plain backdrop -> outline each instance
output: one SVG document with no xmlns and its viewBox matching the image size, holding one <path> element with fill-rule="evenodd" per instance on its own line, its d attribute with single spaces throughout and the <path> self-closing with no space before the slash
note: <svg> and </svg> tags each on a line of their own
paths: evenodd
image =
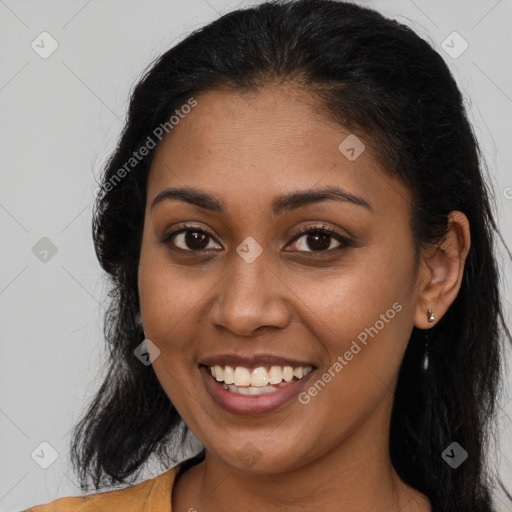
<svg viewBox="0 0 512 512">
<path fill-rule="evenodd" d="M 0 132 L 0 230 L 1 234 L 0 297 L 1 358 L 0 369 L 0 512 L 17 511 L 64 496 L 80 494 L 69 461 L 69 431 L 100 384 L 104 358 L 102 329 L 106 287 L 94 253 L 91 235 L 91 210 L 96 180 L 122 129 L 131 88 L 154 59 L 193 30 L 234 8 L 254 3 L 226 0 L 56 1 L 0 0 Z M 465 97 L 471 119 L 485 155 L 496 200 L 498 218 L 505 241 L 512 247 L 512 142 L 512 76 L 510 66 L 512 0 L 377 0 L 360 2 L 406 24 L 436 47 L 452 70 Z M 489 453 L 489 461 L 498 468 L 504 482 L 512 489 L 512 384 L 508 374 L 501 400 L 499 442 Z M 501 251 L 506 312 L 510 320 L 510 262 Z M 499 511 L 511 510 L 497 494 L 496 505 Z M 162 468 L 147 467 L 145 477 L 160 473 Z M 445 51 L 447 37 L 452 50 Z M 53 461 L 47 470 L 40 466 Z"/>
</svg>

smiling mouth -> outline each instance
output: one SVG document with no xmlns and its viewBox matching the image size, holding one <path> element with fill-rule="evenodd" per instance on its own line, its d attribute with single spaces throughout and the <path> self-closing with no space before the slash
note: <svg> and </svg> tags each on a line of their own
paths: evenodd
<svg viewBox="0 0 512 512">
<path fill-rule="evenodd" d="M 225 390 L 242 395 L 258 395 L 276 392 L 280 388 L 288 386 L 300 380 L 314 370 L 314 366 L 297 366 L 299 367 L 285 366 L 257 367 L 252 370 L 241 366 L 226 366 L 216 365 L 212 366 L 200 365 L 205 367 L 215 379 Z"/>
</svg>

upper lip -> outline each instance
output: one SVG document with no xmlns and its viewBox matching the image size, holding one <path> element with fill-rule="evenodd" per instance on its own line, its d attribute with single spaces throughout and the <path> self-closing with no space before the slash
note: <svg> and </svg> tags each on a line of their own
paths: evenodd
<svg viewBox="0 0 512 512">
<path fill-rule="evenodd" d="M 206 357 L 199 362 L 199 365 L 212 366 L 218 365 L 220 366 L 243 367 L 250 369 L 261 367 L 284 366 L 299 367 L 315 366 L 309 362 L 301 361 L 285 357 L 267 354 L 263 354 L 250 356 L 244 356 L 229 354 L 222 354 L 214 356 Z"/>
</svg>

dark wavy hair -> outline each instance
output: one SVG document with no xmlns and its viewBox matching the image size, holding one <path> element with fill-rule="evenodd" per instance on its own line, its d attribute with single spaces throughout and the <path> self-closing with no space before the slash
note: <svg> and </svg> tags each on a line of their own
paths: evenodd
<svg viewBox="0 0 512 512">
<path fill-rule="evenodd" d="M 401 366 L 392 413 L 389 448 L 392 463 L 402 480 L 429 497 L 434 510 L 465 512 L 490 511 L 493 484 L 484 458 L 495 420 L 501 368 L 501 338 L 512 339 L 503 316 L 494 243 L 499 232 L 493 215 L 492 192 L 484 179 L 481 153 L 467 117 L 460 91 L 442 57 L 411 29 L 374 11 L 349 3 L 331 0 L 264 2 L 254 7 L 233 11 L 188 36 L 156 60 L 133 90 L 127 121 L 116 149 L 105 166 L 99 194 L 94 205 L 93 234 L 97 258 L 110 279 L 109 305 L 103 329 L 111 353 L 105 380 L 73 433 L 71 458 L 85 491 L 91 478 L 95 488 L 131 482 L 152 455 L 166 466 L 177 463 L 176 455 L 187 429 L 150 367 L 140 363 L 133 351 L 145 339 L 139 316 L 137 277 L 145 208 L 147 179 L 155 149 L 138 153 L 179 108 L 201 93 L 210 90 L 254 91 L 268 84 L 291 84 L 312 95 L 323 115 L 366 139 L 388 173 L 404 181 L 413 199 L 411 226 L 417 250 L 440 241 L 447 229 L 447 215 L 457 209 L 469 218 L 471 243 L 459 294 L 442 319 L 428 333 L 428 370 L 421 369 L 426 350 L 425 331 L 414 328 Z M 444 449 L 456 440 L 470 455 L 456 471 L 440 457 Z M 137 154 L 137 164 L 127 170 L 126 163 Z"/>
</svg>

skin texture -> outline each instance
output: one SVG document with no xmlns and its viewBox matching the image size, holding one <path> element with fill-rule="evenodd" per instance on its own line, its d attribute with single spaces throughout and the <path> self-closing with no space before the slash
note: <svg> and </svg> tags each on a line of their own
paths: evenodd
<svg viewBox="0 0 512 512">
<path fill-rule="evenodd" d="M 430 329 L 426 311 L 431 308 L 439 321 L 457 295 L 470 242 L 467 218 L 459 212 L 451 212 L 448 234 L 441 245 L 423 250 L 416 266 L 410 222 L 411 213 L 410 194 L 404 184 L 385 173 L 370 148 L 372 142 L 359 135 L 367 149 L 353 162 L 337 149 L 350 131 L 323 118 L 309 96 L 288 85 L 269 85 L 256 92 L 213 91 L 197 96 L 198 105 L 177 125 L 157 150 L 148 181 L 147 205 L 139 269 L 139 292 L 145 335 L 161 350 L 153 365 L 159 381 L 187 425 L 206 448 L 206 460 L 178 477 L 173 498 L 173 512 L 237 510 L 242 502 L 245 510 L 429 511 L 429 500 L 404 484 L 393 470 L 388 452 L 390 414 L 399 368 L 412 328 Z M 374 325 L 396 302 L 402 307 L 307 405 L 294 400 L 279 410 L 259 416 L 242 417 L 220 409 L 207 392 L 197 365 L 205 357 L 227 353 L 248 356 L 265 353 L 311 362 L 320 376 L 330 368 L 364 329 Z M 372 210 L 347 202 L 326 200 L 276 215 L 270 210 L 273 197 L 293 191 L 317 189 L 335 185 L 368 201 Z M 151 210 L 152 200 L 167 187 L 195 187 L 223 201 L 226 214 L 213 213 L 182 201 L 165 199 Z M 187 221 L 210 235 L 206 250 L 218 249 L 206 255 L 186 245 L 183 234 L 172 240 L 182 251 L 160 241 L 164 235 L 182 227 Z M 321 224 L 352 240 L 347 247 L 330 237 L 320 252 L 306 234 L 293 241 L 293 234 Z M 250 265 L 235 250 L 250 235 L 260 244 L 264 252 Z M 239 457 L 251 442 L 260 454 L 255 464 L 248 468 Z"/>
</svg>

